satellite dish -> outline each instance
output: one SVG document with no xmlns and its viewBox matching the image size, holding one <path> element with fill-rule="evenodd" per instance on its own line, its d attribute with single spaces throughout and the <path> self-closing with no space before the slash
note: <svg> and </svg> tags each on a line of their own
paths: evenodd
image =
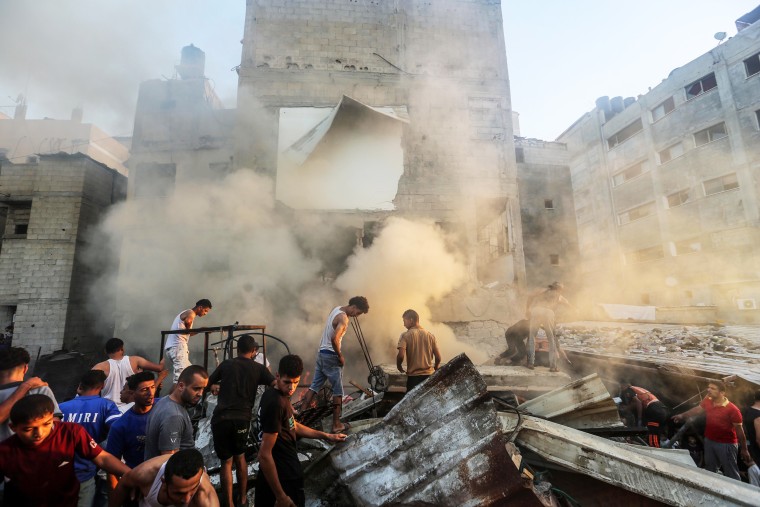
<svg viewBox="0 0 760 507">
<path fill-rule="evenodd" d="M 720 42 L 721 42 L 727 37 L 727 33 L 725 32 L 718 32 L 714 34 L 714 38 Z"/>
</svg>

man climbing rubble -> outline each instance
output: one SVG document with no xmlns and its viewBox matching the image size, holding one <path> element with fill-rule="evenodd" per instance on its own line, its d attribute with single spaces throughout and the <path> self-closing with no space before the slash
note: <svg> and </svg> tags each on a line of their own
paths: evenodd
<svg viewBox="0 0 760 507">
<path fill-rule="evenodd" d="M 176 384 L 182 371 L 191 364 L 189 358 L 189 349 L 188 345 L 189 337 L 196 333 L 177 333 L 169 335 L 164 346 L 166 356 L 172 364 L 173 378 L 173 383 Z M 202 317 L 208 314 L 212 307 L 210 300 L 206 299 L 199 299 L 193 308 L 182 311 L 176 316 L 172 324 L 171 330 L 187 330 L 192 328 L 195 318 Z"/>
<path fill-rule="evenodd" d="M 527 347 L 528 351 L 527 367 L 534 370 L 535 356 L 535 338 L 539 328 L 543 327 L 549 342 L 549 354 L 550 372 L 559 372 L 557 365 L 559 350 L 557 339 L 555 335 L 555 312 L 560 305 L 564 305 L 570 308 L 574 308 L 562 294 L 564 287 L 562 283 L 555 281 L 543 291 L 529 297 L 526 306 L 526 316 L 530 321 L 530 327 Z"/>
<path fill-rule="evenodd" d="M 333 393 L 332 401 L 333 407 L 332 429 L 336 432 L 344 431 L 348 427 L 340 422 L 343 395 L 342 372 L 345 361 L 342 351 L 342 340 L 348 328 L 349 318 L 368 313 L 369 306 L 367 299 L 362 296 L 355 296 L 350 299 L 346 305 L 333 308 L 328 317 L 323 331 L 316 360 L 315 372 L 312 383 L 304 397 L 301 407 L 303 411 L 310 407 L 314 397 L 324 385 L 325 381 L 329 381 L 332 387 Z"/>
<path fill-rule="evenodd" d="M 666 426 L 668 414 L 668 410 L 663 403 L 659 401 L 657 397 L 650 392 L 643 388 L 632 385 L 630 381 L 626 380 L 620 380 L 620 396 L 623 406 L 636 417 L 637 426 L 640 427 L 646 425 L 648 432 L 648 446 L 659 448 L 662 436 L 666 434 Z"/>
</svg>

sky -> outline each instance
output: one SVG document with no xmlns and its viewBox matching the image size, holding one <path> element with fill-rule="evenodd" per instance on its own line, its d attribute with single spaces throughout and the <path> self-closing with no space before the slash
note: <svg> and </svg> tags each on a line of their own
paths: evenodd
<svg viewBox="0 0 760 507">
<path fill-rule="evenodd" d="M 84 121 L 94 123 L 113 135 L 130 135 L 139 82 L 173 76 L 182 46 L 192 43 L 206 51 L 206 72 L 226 107 L 235 108 L 237 77 L 232 69 L 239 63 L 245 10 L 245 0 L 35 0 L 0 0 L 0 113 L 12 116 L 18 94 L 25 94 L 29 106 L 27 118 L 69 118 L 73 108 L 84 107 Z M 553 140 L 593 106 L 598 96 L 638 96 L 659 83 L 673 70 L 717 46 L 716 31 L 736 35 L 734 20 L 758 5 L 760 0 L 642 0 L 634 4 L 604 0 L 502 0 L 513 109 L 519 113 L 521 136 Z"/>
</svg>

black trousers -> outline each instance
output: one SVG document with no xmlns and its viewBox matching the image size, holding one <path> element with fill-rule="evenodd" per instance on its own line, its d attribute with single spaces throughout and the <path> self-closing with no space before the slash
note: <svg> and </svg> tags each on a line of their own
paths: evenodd
<svg viewBox="0 0 760 507">
<path fill-rule="evenodd" d="M 407 376 L 406 391 L 407 393 L 430 377 L 430 375 L 418 375 L 414 376 Z"/>
<path fill-rule="evenodd" d="M 274 507 L 276 502 L 276 498 L 263 474 L 260 470 L 255 482 L 255 492 L 254 507 Z M 298 507 L 305 507 L 305 502 L 304 482 L 303 479 L 291 480 L 284 480 L 280 477 L 280 484 L 285 492 Z"/>
</svg>

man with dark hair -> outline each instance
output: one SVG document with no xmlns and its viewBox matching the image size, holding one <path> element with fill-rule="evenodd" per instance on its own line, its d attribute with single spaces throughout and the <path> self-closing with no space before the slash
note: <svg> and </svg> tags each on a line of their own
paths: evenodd
<svg viewBox="0 0 760 507">
<path fill-rule="evenodd" d="M 194 444 L 192 423 L 186 407 L 194 406 L 198 403 L 208 382 L 208 374 L 202 366 L 192 365 L 184 369 L 180 375 L 175 388 L 170 395 L 162 398 L 150 412 L 146 426 L 145 460 L 164 454 L 171 454 L 183 449 L 193 448 Z"/>
<path fill-rule="evenodd" d="M 239 490 L 242 498 L 246 496 L 248 471 L 245 454 L 254 404 L 259 386 L 271 386 L 274 382 L 274 376 L 263 366 L 252 359 L 258 347 L 255 339 L 249 335 L 241 335 L 237 343 L 237 357 L 223 361 L 208 378 L 212 393 L 218 394 L 218 402 L 211 420 L 211 426 L 215 450 L 221 462 L 220 480 L 229 507 L 233 507 L 232 465 L 234 460 Z"/>
<path fill-rule="evenodd" d="M 274 385 L 266 389 L 259 406 L 258 417 L 261 444 L 259 455 L 260 472 L 257 477 L 255 488 L 255 507 L 285 506 L 289 507 L 305 505 L 303 474 L 298 457 L 295 438 L 302 437 L 325 440 L 335 443 L 345 441 L 346 435 L 339 433 L 328 434 L 297 423 L 295 420 L 290 398 L 297 388 L 303 369 L 303 363 L 300 357 L 295 355 L 286 355 L 280 361 Z"/>
<path fill-rule="evenodd" d="M 185 449 L 171 455 L 158 456 L 143 463 L 125 475 L 118 484 L 109 500 L 109 506 L 120 507 L 129 498 L 132 491 L 137 490 L 140 506 L 153 507 L 167 506 L 218 507 L 219 502 L 215 491 L 204 468 L 203 457 L 197 449 Z"/>
<path fill-rule="evenodd" d="M 32 394 L 18 401 L 11 410 L 11 427 L 16 434 L 0 443 L 0 476 L 6 476 L 5 505 L 20 506 L 32 505 L 40 507 L 76 507 L 80 485 L 75 476 L 74 467 L 75 456 L 92 461 L 97 466 L 118 476 L 125 474 L 130 469 L 110 454 L 102 450 L 79 424 L 54 421 L 54 404 L 46 395 Z"/>
<path fill-rule="evenodd" d="M 737 458 L 737 451 L 741 452 L 742 459 L 746 461 L 751 460 L 742 424 L 742 415 L 738 408 L 725 397 L 726 388 L 724 383 L 716 380 L 708 382 L 707 396 L 699 405 L 681 414 L 675 415 L 672 419 L 676 422 L 681 422 L 691 417 L 706 413 L 706 421 L 704 437 L 704 453 L 705 467 L 708 471 L 715 472 L 720 465 L 724 476 L 740 480 Z"/>
<path fill-rule="evenodd" d="M 183 369 L 190 365 L 188 343 L 189 337 L 198 333 L 177 333 L 168 335 L 167 339 L 164 346 L 166 356 L 172 364 L 173 376 L 173 383 L 176 384 Z M 206 299 L 199 299 L 193 308 L 182 311 L 175 318 L 171 326 L 170 330 L 183 330 L 192 329 L 195 317 L 203 317 L 208 314 L 212 307 L 210 300 Z"/>
<path fill-rule="evenodd" d="M 105 372 L 98 370 L 88 370 L 81 379 L 77 391 L 78 396 L 71 400 L 60 404 L 61 411 L 63 415 L 63 421 L 81 425 L 96 442 L 100 442 L 104 440 L 112 424 L 122 415 L 113 401 L 100 397 L 100 393 L 106 378 Z M 91 507 L 96 491 L 96 478 L 97 468 L 91 460 L 76 456 L 74 465 L 76 478 L 80 482 L 79 499 L 79 507 Z"/>
<path fill-rule="evenodd" d="M 8 423 L 10 412 L 16 402 L 29 394 L 43 394 L 49 397 L 54 405 L 53 414 L 60 419 L 60 409 L 53 393 L 46 382 L 42 381 L 39 377 L 32 377 L 24 382 L 24 377 L 28 371 L 28 365 L 31 358 L 25 349 L 18 347 L 11 347 L 0 352 L 0 441 L 4 440 L 12 435 L 12 431 Z"/>
<path fill-rule="evenodd" d="M 558 372 L 557 361 L 559 353 L 559 346 L 554 332 L 555 324 L 555 313 L 560 304 L 573 308 L 567 299 L 562 296 L 564 285 L 559 282 L 553 282 L 543 291 L 528 298 L 526 306 L 526 315 L 530 322 L 527 350 L 528 354 L 527 365 L 528 369 L 534 369 L 535 357 L 535 337 L 540 327 L 544 328 L 549 344 L 549 360 L 551 372 Z"/>
<path fill-rule="evenodd" d="M 760 464 L 760 390 L 756 390 L 754 397 L 754 404 L 747 408 L 743 416 L 743 422 L 748 444 L 748 448 L 751 458 L 755 463 Z"/>
<path fill-rule="evenodd" d="M 624 408 L 630 412 L 636 417 L 637 425 L 639 427 L 646 425 L 648 432 L 648 442 L 649 446 L 659 448 L 662 435 L 667 435 L 666 426 L 668 415 L 668 410 L 663 403 L 659 401 L 657 397 L 650 392 L 643 388 L 632 385 L 630 381 L 626 380 L 620 380 L 620 397 Z"/>
<path fill-rule="evenodd" d="M 398 351 L 396 360 L 398 370 L 404 374 L 403 363 L 406 356 L 407 372 L 406 394 L 429 377 L 437 370 L 441 362 L 441 356 L 435 336 L 423 328 L 419 323 L 419 315 L 415 310 L 409 309 L 404 312 L 402 316 L 403 323 L 407 331 L 401 334 L 397 346 Z"/>
<path fill-rule="evenodd" d="M 330 382 L 333 392 L 333 411 L 332 430 L 336 432 L 344 431 L 347 427 L 340 422 L 343 395 L 342 372 L 345 361 L 341 347 L 341 343 L 349 323 L 349 318 L 368 313 L 369 307 L 367 299 L 362 296 L 355 296 L 349 300 L 348 305 L 336 307 L 329 313 L 322 335 L 317 356 L 313 381 L 302 402 L 303 409 L 308 409 L 312 403 L 313 397 L 319 392 L 326 380 Z"/>
<path fill-rule="evenodd" d="M 120 393 L 123 388 L 127 377 L 144 370 L 159 372 L 164 369 L 164 359 L 157 364 L 138 356 L 125 356 L 124 343 L 120 338 L 110 338 L 105 345 L 105 349 L 108 359 L 93 366 L 92 370 L 101 370 L 105 372 L 107 377 L 102 391 L 101 396 L 111 400 L 115 403 L 121 412 L 128 410 L 129 406 L 120 400 Z"/>
<path fill-rule="evenodd" d="M 117 458 L 123 459 L 130 468 L 134 468 L 144 461 L 145 453 L 146 426 L 150 411 L 153 407 L 156 386 L 153 372 L 143 371 L 127 378 L 127 386 L 132 393 L 134 405 L 117 420 L 112 425 L 109 435 L 106 450 Z"/>
</svg>

